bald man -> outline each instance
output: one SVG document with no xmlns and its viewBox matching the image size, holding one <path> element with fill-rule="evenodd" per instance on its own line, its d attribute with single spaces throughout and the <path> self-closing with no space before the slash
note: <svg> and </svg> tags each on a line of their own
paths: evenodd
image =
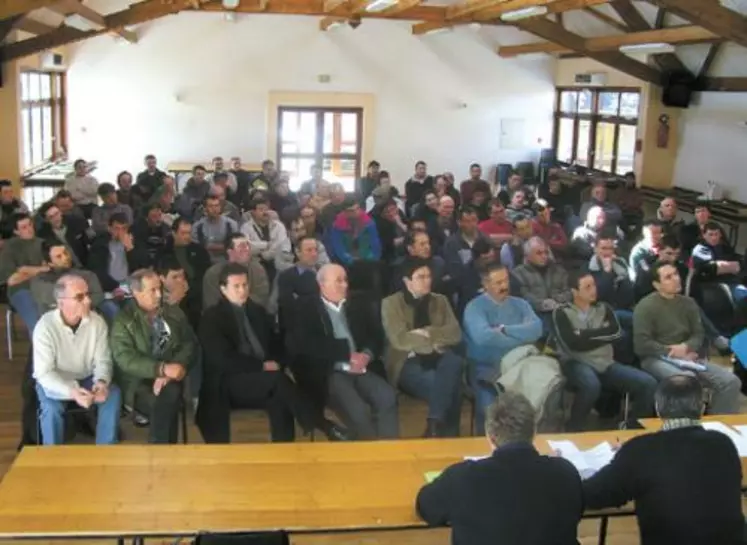
<svg viewBox="0 0 747 545">
<path fill-rule="evenodd" d="M 396 393 L 383 377 L 372 370 L 371 364 L 380 358 L 383 346 L 382 326 L 367 302 L 358 302 L 355 298 L 348 300 L 348 281 L 345 269 L 335 263 L 322 266 L 317 275 L 320 295 L 304 297 L 296 301 L 296 316 L 303 316 L 303 320 L 294 320 L 292 324 L 292 344 L 296 351 L 296 364 L 294 374 L 302 388 L 306 390 L 321 407 L 329 406 L 343 422 L 352 438 L 362 440 L 397 437 L 399 432 Z"/>
</svg>

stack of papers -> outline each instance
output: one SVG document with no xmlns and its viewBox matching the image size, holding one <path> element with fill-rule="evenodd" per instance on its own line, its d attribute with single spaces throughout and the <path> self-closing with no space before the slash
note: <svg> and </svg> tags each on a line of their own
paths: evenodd
<svg viewBox="0 0 747 545">
<path fill-rule="evenodd" d="M 609 442 L 605 442 L 601 443 L 595 447 L 586 451 L 582 451 L 571 441 L 548 441 L 548 445 L 563 458 L 569 461 L 577 470 L 582 479 L 588 479 L 603 467 L 610 463 L 615 453 Z"/>
<path fill-rule="evenodd" d="M 702 422 L 702 427 L 707 430 L 718 431 L 728 436 L 732 441 L 738 452 L 740 457 L 747 457 L 747 434 L 744 433 L 746 426 L 738 426 L 739 432 L 726 425 L 721 422 Z"/>
</svg>

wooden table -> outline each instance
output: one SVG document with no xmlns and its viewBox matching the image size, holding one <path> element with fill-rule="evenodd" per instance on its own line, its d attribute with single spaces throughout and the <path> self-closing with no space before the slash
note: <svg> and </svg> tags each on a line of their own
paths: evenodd
<svg viewBox="0 0 747 545">
<path fill-rule="evenodd" d="M 184 173 L 191 173 L 195 165 L 203 165 L 208 173 L 213 171 L 212 161 L 208 160 L 209 161 L 176 161 L 168 163 L 166 167 L 166 171 L 176 175 Z M 242 169 L 254 173 L 262 173 L 262 168 L 260 164 L 256 164 L 242 163 Z"/>
<path fill-rule="evenodd" d="M 423 528 L 413 506 L 426 471 L 441 470 L 467 456 L 489 454 L 485 438 L 433 440 L 402 440 L 389 442 L 146 446 L 142 445 L 27 447 L 21 452 L 0 485 L 0 538 L 34 538 L 38 539 L 172 536 L 193 535 L 201 531 L 260 531 L 280 529 L 299 533 L 330 533 L 336 531 Z M 626 440 L 642 430 L 539 437 L 536 444 L 540 451 L 548 452 L 547 439 L 571 439 L 582 449 L 603 441 Z M 631 515 L 631 509 L 589 513 L 589 517 L 602 517 L 605 530 L 607 516 Z"/>
</svg>

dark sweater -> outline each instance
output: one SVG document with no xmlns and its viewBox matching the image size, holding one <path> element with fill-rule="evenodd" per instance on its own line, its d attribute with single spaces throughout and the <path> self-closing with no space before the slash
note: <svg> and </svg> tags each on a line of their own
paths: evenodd
<svg viewBox="0 0 747 545">
<path fill-rule="evenodd" d="M 498 448 L 489 458 L 477 461 L 464 461 L 448 468 L 434 482 L 423 487 L 417 497 L 417 513 L 431 526 L 451 525 L 453 545 L 577 545 L 577 526 L 584 510 L 580 477 L 571 464 L 564 459 L 539 455 L 531 444 L 514 443 Z"/>
<path fill-rule="evenodd" d="M 405 183 L 405 204 L 408 217 L 412 212 L 412 208 L 418 203 L 422 201 L 426 190 L 434 188 L 434 181 L 433 177 L 428 175 L 422 182 L 410 179 Z"/>
<path fill-rule="evenodd" d="M 707 431 L 697 426 L 638 436 L 624 444 L 610 464 L 584 483 L 586 505 L 590 510 L 618 506 L 634 500 L 641 536 L 641 545 L 737 545 L 743 542 L 744 520 L 741 507 L 741 463 L 735 448 L 728 437 L 716 431 Z"/>
</svg>

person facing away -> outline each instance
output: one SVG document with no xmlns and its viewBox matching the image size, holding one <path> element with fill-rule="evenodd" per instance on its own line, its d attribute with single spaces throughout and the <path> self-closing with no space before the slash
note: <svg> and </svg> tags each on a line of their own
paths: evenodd
<svg viewBox="0 0 747 545">
<path fill-rule="evenodd" d="M 742 512 L 742 470 L 739 455 L 732 441 L 720 432 L 703 429 L 699 422 L 705 406 L 703 388 L 695 376 L 673 375 L 661 381 L 655 395 L 656 410 L 662 421 L 661 431 L 635 437 L 622 445 L 611 462 L 584 483 L 584 497 L 587 509 L 601 509 L 621 506 L 633 500 L 639 528 L 641 545 L 736 545 L 744 543 L 744 518 Z"/>
<path fill-rule="evenodd" d="M 44 313 L 33 332 L 33 371 L 40 408 L 40 421 L 43 444 L 48 445 L 62 444 L 64 440 L 65 402 L 71 400 L 84 409 L 88 409 L 94 404 L 98 406 L 96 444 L 117 444 L 118 427 L 122 400 L 118 386 L 112 383 L 112 361 L 108 341 L 108 330 L 104 319 L 91 311 L 91 300 L 88 286 L 82 277 L 74 274 L 68 274 L 59 278 L 54 287 L 57 309 Z"/>
<path fill-rule="evenodd" d="M 569 462 L 561 458 L 540 455 L 533 445 L 536 413 L 530 402 L 522 394 L 506 391 L 488 408 L 485 432 L 493 454 L 481 460 L 460 462 L 448 468 L 437 478 L 419 491 L 416 502 L 417 514 L 431 526 L 451 526 L 453 545 L 577 545 L 577 528 L 584 511 L 582 484 L 578 472 Z"/>
</svg>

